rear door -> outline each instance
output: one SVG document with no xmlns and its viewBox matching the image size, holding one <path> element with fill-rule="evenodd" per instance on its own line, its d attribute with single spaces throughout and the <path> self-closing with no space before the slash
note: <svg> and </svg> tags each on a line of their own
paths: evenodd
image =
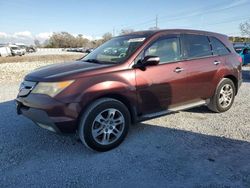
<svg viewBox="0 0 250 188">
<path fill-rule="evenodd" d="M 188 100 L 192 101 L 205 99 L 210 98 L 213 93 L 216 86 L 214 84 L 214 79 L 216 79 L 218 75 L 217 74 L 218 70 L 222 67 L 222 63 L 224 62 L 224 58 L 218 55 L 214 55 L 212 50 L 212 46 L 209 40 L 208 36 L 203 35 L 191 34 L 183 34 L 181 38 L 183 49 L 183 57 L 186 61 L 187 67 L 185 70 L 187 75 L 187 87 L 188 89 L 186 93 Z"/>
<path fill-rule="evenodd" d="M 180 43 L 179 36 L 175 35 L 167 35 L 157 39 L 157 40 L 151 43 L 141 54 L 136 61 L 148 55 L 153 56 L 160 56 L 160 64 L 153 66 L 147 66 L 145 70 L 136 69 L 136 74 L 137 92 L 139 104 L 139 109 L 142 114 L 146 114 L 151 113 L 162 111 L 168 109 L 172 105 L 185 101 L 186 81 L 186 72 L 182 70 L 184 65 L 181 61 L 180 48 Z"/>
</svg>

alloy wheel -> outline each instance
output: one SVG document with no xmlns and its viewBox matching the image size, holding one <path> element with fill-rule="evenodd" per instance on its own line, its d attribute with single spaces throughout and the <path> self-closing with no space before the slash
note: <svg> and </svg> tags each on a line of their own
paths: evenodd
<svg viewBox="0 0 250 188">
<path fill-rule="evenodd" d="M 226 108 L 231 104 L 233 97 L 234 94 L 232 86 L 229 84 L 225 84 L 221 89 L 219 95 L 219 103 L 222 108 Z"/>
<path fill-rule="evenodd" d="M 119 110 L 112 108 L 108 108 L 110 109 L 107 109 L 98 114 L 94 120 L 92 126 L 92 135 L 95 141 L 100 144 L 103 145 L 108 145 L 113 143 L 117 140 L 119 139 L 123 132 L 125 125 L 125 120 L 123 115 Z"/>
</svg>

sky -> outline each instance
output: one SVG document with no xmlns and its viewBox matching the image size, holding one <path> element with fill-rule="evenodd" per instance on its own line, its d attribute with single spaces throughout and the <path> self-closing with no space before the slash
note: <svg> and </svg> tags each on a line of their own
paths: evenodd
<svg viewBox="0 0 250 188">
<path fill-rule="evenodd" d="M 161 0 L 92 0 L 59 0 L 0 0 L 0 43 L 11 42 L 22 42 L 31 43 L 36 39 L 43 41 L 49 38 L 53 32 L 58 32 L 65 31 L 75 35 L 80 34 L 89 39 L 99 39 L 105 32 L 110 32 L 118 36 L 122 29 L 146 30 L 152 27 L 156 26 L 156 16 L 158 19 L 158 27 L 161 29 L 180 28 L 206 30 L 217 32 L 233 36 L 241 36 L 239 28 L 239 24 L 250 19 L 250 0 L 192 0 L 177 0 L 173 1 Z"/>
</svg>

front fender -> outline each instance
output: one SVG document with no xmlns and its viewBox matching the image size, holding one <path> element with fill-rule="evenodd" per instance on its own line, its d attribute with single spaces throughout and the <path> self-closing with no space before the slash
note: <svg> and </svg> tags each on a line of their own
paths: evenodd
<svg viewBox="0 0 250 188">
<path fill-rule="evenodd" d="M 125 98 L 130 102 L 132 103 L 136 103 L 136 89 L 135 85 L 133 85 L 126 83 L 118 81 L 102 81 L 104 82 L 97 83 L 91 86 L 85 90 L 81 97 L 81 106 L 84 107 L 91 102 L 98 98 L 101 98 L 102 96 L 113 95 L 121 96 Z"/>
</svg>

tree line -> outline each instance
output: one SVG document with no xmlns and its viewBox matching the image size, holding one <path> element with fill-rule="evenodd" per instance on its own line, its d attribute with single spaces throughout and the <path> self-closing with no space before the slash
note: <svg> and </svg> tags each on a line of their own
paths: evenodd
<svg viewBox="0 0 250 188">
<path fill-rule="evenodd" d="M 229 39 L 231 42 L 238 42 L 249 43 L 250 42 L 250 38 L 248 37 L 234 37 L 230 36 Z"/>
<path fill-rule="evenodd" d="M 34 43 L 37 47 L 54 48 L 75 48 L 82 47 L 91 48 L 95 48 L 101 44 L 112 38 L 112 34 L 110 33 L 105 33 L 102 37 L 101 39 L 95 40 L 90 40 L 86 38 L 81 34 L 74 36 L 71 34 L 67 32 L 54 32 L 50 38 L 41 44 L 39 40 L 35 40 Z"/>
<path fill-rule="evenodd" d="M 34 42 L 37 47 L 54 48 L 77 48 L 82 47 L 91 48 L 95 48 L 107 41 L 111 39 L 113 36 L 110 32 L 104 34 L 101 39 L 94 40 L 90 40 L 86 38 L 81 34 L 76 35 L 78 36 L 73 36 L 73 35 L 67 32 L 54 32 L 51 37 L 42 44 L 41 45 L 40 41 L 36 40 Z M 124 29 L 123 31 L 122 29 L 120 34 L 127 34 L 132 32 L 135 30 L 129 29 Z"/>
</svg>

